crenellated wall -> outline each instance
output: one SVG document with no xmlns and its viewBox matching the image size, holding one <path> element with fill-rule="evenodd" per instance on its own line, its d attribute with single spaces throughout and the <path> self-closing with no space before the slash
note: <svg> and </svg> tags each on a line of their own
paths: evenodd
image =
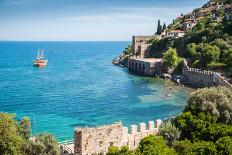
<svg viewBox="0 0 232 155">
<path fill-rule="evenodd" d="M 131 125 L 130 132 L 127 127 L 123 127 L 122 123 L 117 123 L 110 125 L 106 125 L 98 127 L 92 128 L 77 128 L 74 132 L 74 146 L 75 154 L 78 155 L 89 155 L 102 153 L 105 154 L 110 146 L 114 146 L 121 147 L 126 145 L 128 146 L 130 150 L 135 150 L 138 146 L 141 140 L 145 137 L 149 135 L 156 135 L 158 131 L 158 128 L 162 122 L 161 120 L 156 120 L 156 125 L 154 121 L 150 121 L 148 122 L 148 126 L 144 123 L 140 123 L 139 126 L 135 125 Z"/>
<path fill-rule="evenodd" d="M 188 67 L 187 62 L 186 60 L 183 60 L 182 70 L 183 74 L 184 75 L 186 76 L 189 83 L 191 85 L 199 87 L 207 87 L 220 86 L 224 86 L 231 87 L 232 89 L 232 85 L 229 82 L 225 80 L 226 79 L 219 74 L 220 73 L 209 71 L 193 68 Z"/>
</svg>

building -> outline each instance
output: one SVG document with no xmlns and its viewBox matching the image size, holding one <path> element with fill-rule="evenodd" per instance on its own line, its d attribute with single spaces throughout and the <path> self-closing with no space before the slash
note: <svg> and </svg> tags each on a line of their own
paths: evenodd
<svg viewBox="0 0 232 155">
<path fill-rule="evenodd" d="M 158 39 L 160 39 L 160 36 L 153 35 L 151 36 L 133 36 L 132 39 L 132 55 L 133 55 L 140 58 L 145 58 L 150 56 L 150 49 L 151 43 L 149 41 L 155 38 Z"/>
<path fill-rule="evenodd" d="M 182 25 L 181 27 L 183 31 L 187 31 L 192 29 L 197 23 L 195 20 L 188 20 L 190 21 L 185 21 Z"/>
<path fill-rule="evenodd" d="M 131 125 L 131 129 L 129 133 L 127 127 L 123 127 L 122 123 L 115 123 L 111 125 L 106 125 L 98 127 L 88 128 L 79 128 L 75 129 L 74 134 L 74 145 L 75 155 L 86 155 L 101 154 L 105 154 L 108 152 L 108 148 L 111 146 L 121 147 L 124 146 L 128 146 L 130 150 L 135 150 L 138 146 L 141 140 L 145 137 L 149 135 L 156 135 L 158 131 L 158 128 L 162 122 L 161 120 L 156 120 L 156 125 L 154 121 L 149 121 L 148 124 L 148 128 L 145 123 L 140 123 L 139 128 L 135 125 Z"/>
<path fill-rule="evenodd" d="M 144 59 L 138 58 L 130 58 L 128 61 L 128 69 L 133 72 L 144 75 L 151 76 L 158 75 L 162 73 L 162 59 L 150 58 L 142 58 Z"/>
<path fill-rule="evenodd" d="M 210 8 L 203 8 L 196 10 L 195 15 L 196 13 L 196 18 L 200 17 L 204 17 L 208 15 L 209 15 L 209 14 L 211 10 Z"/>
<path fill-rule="evenodd" d="M 196 17 L 195 12 L 192 12 L 187 14 L 183 17 L 186 19 L 195 19 L 195 15 Z"/>
<path fill-rule="evenodd" d="M 178 30 L 171 30 L 173 31 L 168 31 L 166 32 L 166 36 L 164 37 L 170 37 L 179 38 L 184 36 L 185 35 L 184 31 Z"/>
</svg>

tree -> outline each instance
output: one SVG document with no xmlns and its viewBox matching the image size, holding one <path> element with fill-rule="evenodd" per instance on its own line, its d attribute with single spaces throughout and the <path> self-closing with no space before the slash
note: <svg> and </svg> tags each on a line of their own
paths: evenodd
<svg viewBox="0 0 232 155">
<path fill-rule="evenodd" d="M 228 42 L 220 38 L 217 39 L 212 42 L 211 41 L 211 45 L 215 45 L 216 46 L 222 51 L 227 50 L 231 47 L 228 43 Z"/>
<path fill-rule="evenodd" d="M 126 55 L 131 55 L 132 53 L 132 47 L 130 45 L 124 49 L 123 54 Z"/>
<path fill-rule="evenodd" d="M 230 72 L 232 72 L 232 48 L 228 49 L 230 50 L 226 50 L 223 56 L 223 60 L 226 65 L 227 70 Z"/>
<path fill-rule="evenodd" d="M 16 115 L 15 114 L 1 113 L 0 114 L 0 153 L 6 155 L 10 155 L 23 154 L 22 147 L 23 143 L 23 139 L 20 134 L 20 129 L 19 129 L 17 121 L 15 119 Z"/>
<path fill-rule="evenodd" d="M 197 54 L 196 49 L 197 49 L 197 45 L 194 43 L 190 43 L 192 44 L 188 44 L 186 47 L 186 52 L 187 56 L 186 54 L 187 58 L 191 58 L 194 59 L 195 58 Z"/>
<path fill-rule="evenodd" d="M 174 144 L 174 148 L 178 153 L 180 155 L 193 155 L 191 154 L 198 155 L 217 155 L 216 145 L 215 147 L 214 143 L 210 142 L 202 141 L 191 143 L 191 141 L 187 140 L 182 140 L 184 141 L 180 141 Z"/>
<path fill-rule="evenodd" d="M 160 35 L 162 32 L 162 27 L 159 19 L 158 21 L 157 30 L 156 34 Z"/>
<path fill-rule="evenodd" d="M 177 54 L 176 49 L 170 48 L 163 54 L 163 62 L 164 66 L 171 68 L 175 68 L 178 64 L 180 61 L 180 59 Z"/>
<path fill-rule="evenodd" d="M 192 111 L 190 112 L 194 114 L 196 115 L 200 113 L 201 112 L 212 114 L 214 116 L 216 116 L 217 122 L 222 123 L 229 124 L 227 123 L 232 123 L 232 89 L 225 87 L 217 87 L 213 88 L 206 88 L 198 90 L 192 93 L 189 98 L 187 102 L 187 106 L 185 108 L 184 112 Z"/>
<path fill-rule="evenodd" d="M 49 155 L 58 155 L 59 153 L 59 147 L 58 143 L 54 137 L 52 135 L 48 134 L 39 134 L 31 140 L 30 141 L 29 145 L 27 151 L 26 149 L 27 154 L 33 154 L 38 155 L 36 154 Z"/>
<path fill-rule="evenodd" d="M 27 117 L 23 117 L 21 121 L 20 122 L 20 127 L 22 136 L 27 140 L 29 140 L 29 139 L 31 136 L 31 126 L 30 119 Z"/>
<path fill-rule="evenodd" d="M 202 66 L 203 67 L 207 67 L 207 65 L 213 62 L 218 62 L 219 60 L 220 53 L 220 49 L 216 46 L 214 46 L 207 44 L 200 44 L 197 49 L 198 52 L 200 52 L 200 62 Z"/>
<path fill-rule="evenodd" d="M 166 29 L 166 24 L 164 23 L 162 28 L 162 32 L 164 32 Z"/>
<path fill-rule="evenodd" d="M 151 136 L 146 137 L 142 139 L 135 153 L 137 155 L 174 155 L 176 154 L 175 150 L 171 148 L 166 145 L 163 137 L 159 136 L 155 136 L 151 135 Z"/>
<path fill-rule="evenodd" d="M 172 146 L 174 142 L 178 140 L 180 137 L 180 131 L 169 121 L 162 123 L 159 129 L 159 131 L 158 135 L 163 136 L 167 142 L 166 142 L 168 146 Z"/>
<path fill-rule="evenodd" d="M 132 155 L 133 154 L 132 151 L 131 152 L 127 146 L 123 146 L 120 150 L 118 147 L 116 147 L 113 146 L 109 148 L 107 155 Z"/>
<path fill-rule="evenodd" d="M 231 155 L 232 153 L 232 137 L 230 136 L 225 136 L 227 137 L 223 137 L 217 140 L 216 144 L 218 152 L 218 155 Z"/>
<path fill-rule="evenodd" d="M 175 124 L 177 128 L 181 131 L 181 140 L 186 139 L 186 138 L 192 142 L 197 141 L 206 141 L 215 142 L 222 137 L 231 136 L 232 134 L 231 114 L 232 106 L 231 107 L 232 101 L 232 89 L 224 87 L 217 87 L 215 88 L 205 88 L 197 91 L 191 94 L 184 112 L 175 118 Z"/>
</svg>

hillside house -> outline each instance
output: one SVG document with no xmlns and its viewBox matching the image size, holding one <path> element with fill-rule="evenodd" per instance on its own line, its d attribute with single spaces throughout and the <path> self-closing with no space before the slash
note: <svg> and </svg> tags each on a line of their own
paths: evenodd
<svg viewBox="0 0 232 155">
<path fill-rule="evenodd" d="M 166 37 L 170 37 L 179 38 L 184 36 L 185 35 L 184 31 L 178 30 L 174 30 L 170 31 L 167 31 L 166 33 Z"/>
<path fill-rule="evenodd" d="M 197 24 L 195 20 L 191 21 L 193 20 L 189 21 L 187 21 L 183 23 L 181 28 L 182 28 L 183 31 L 187 31 L 190 30 Z"/>
</svg>

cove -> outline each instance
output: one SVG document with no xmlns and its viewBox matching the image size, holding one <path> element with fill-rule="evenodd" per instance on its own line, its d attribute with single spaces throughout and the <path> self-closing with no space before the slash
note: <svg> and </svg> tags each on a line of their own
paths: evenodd
<svg viewBox="0 0 232 155">
<path fill-rule="evenodd" d="M 131 74 L 124 68 L 117 67 L 111 64 L 112 59 L 121 53 L 121 51 L 131 42 L 0 42 L 0 111 L 12 113 L 16 113 L 18 119 L 24 116 L 28 116 L 31 118 L 33 133 L 48 132 L 54 134 L 58 140 L 73 139 L 73 131 L 75 127 L 92 126 L 96 126 L 120 121 L 126 126 L 143 122 L 148 122 L 149 120 L 164 119 L 178 115 L 184 108 L 188 97 L 192 90 L 191 88 L 176 86 L 172 83 L 164 80 L 151 77 L 143 77 Z M 32 63 L 36 55 L 37 50 L 44 48 L 44 55 L 49 61 L 48 65 L 44 68 L 40 69 L 33 67 Z"/>
</svg>

